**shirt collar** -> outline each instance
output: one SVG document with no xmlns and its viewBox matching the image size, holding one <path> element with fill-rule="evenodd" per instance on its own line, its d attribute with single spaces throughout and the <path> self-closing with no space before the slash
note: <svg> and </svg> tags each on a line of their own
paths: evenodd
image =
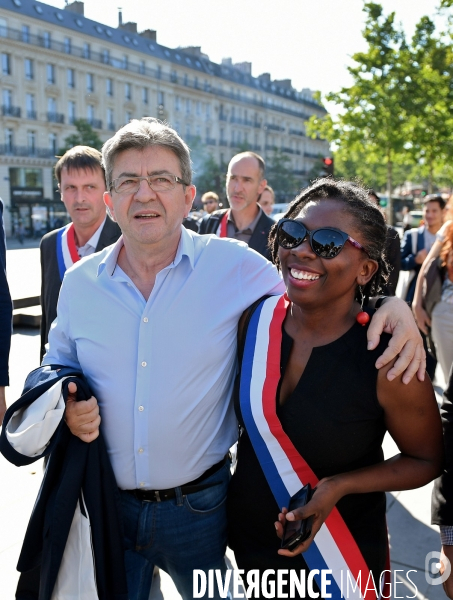
<svg viewBox="0 0 453 600">
<path fill-rule="evenodd" d="M 257 224 L 263 213 L 261 206 L 257 203 L 258 209 L 258 213 L 254 220 L 250 223 L 250 225 L 243 230 L 241 231 L 245 231 L 249 230 L 253 233 L 257 225 Z M 228 214 L 227 220 L 232 223 L 233 223 L 236 229 L 238 229 L 236 224 L 234 220 L 233 214 L 231 209 L 229 209 Z M 240 232 L 240 230 L 237 231 Z"/>
<path fill-rule="evenodd" d="M 172 263 L 165 268 L 175 268 L 181 261 L 183 256 L 187 256 L 189 260 L 192 270 L 194 267 L 194 240 L 186 228 L 181 225 L 181 235 L 176 254 Z M 107 273 L 111 278 L 113 276 L 117 262 L 119 254 L 124 244 L 122 235 L 117 242 L 110 247 L 104 258 L 100 263 L 97 270 L 98 278 L 105 269 Z"/>
<path fill-rule="evenodd" d="M 86 246 L 90 246 L 95 249 L 97 247 L 102 230 L 105 224 L 105 223 L 107 216 L 106 216 L 99 227 L 91 237 L 86 243 L 84 246 L 80 246 L 79 248 L 85 248 Z"/>
</svg>

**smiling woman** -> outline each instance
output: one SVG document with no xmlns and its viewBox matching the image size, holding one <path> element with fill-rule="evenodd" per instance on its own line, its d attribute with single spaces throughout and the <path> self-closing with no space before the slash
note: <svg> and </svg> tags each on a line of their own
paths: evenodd
<svg viewBox="0 0 453 600">
<path fill-rule="evenodd" d="M 229 544 L 234 550 L 239 568 L 246 570 L 289 569 L 298 579 L 312 570 L 316 584 L 321 588 L 321 572 L 332 569 L 329 591 L 336 597 L 355 597 L 342 583 L 350 580 L 366 599 L 378 597 L 389 553 L 385 520 L 385 491 L 414 488 L 423 485 L 438 475 L 442 457 L 442 440 L 439 413 L 430 381 L 414 381 L 405 386 L 399 377 L 391 382 L 385 377 L 391 365 L 377 372 L 375 364 L 380 348 L 367 352 L 367 327 L 362 327 L 361 306 L 368 296 L 376 294 L 388 275 L 384 252 L 386 228 L 381 212 L 368 200 L 367 191 L 356 184 L 323 179 L 304 191 L 291 205 L 283 220 L 274 226 L 270 238 L 274 260 L 283 274 L 287 294 L 259 301 L 245 313 L 240 325 L 239 342 L 242 366 L 236 387 L 235 408 L 243 432 L 239 441 L 237 469 L 229 489 Z M 401 453 L 384 462 L 381 444 L 387 429 L 397 444 Z M 303 508 L 287 509 L 307 482 L 317 491 Z M 309 535 L 297 537 L 290 547 L 280 541 L 289 522 L 297 532 L 302 522 Z M 381 349 L 388 343 L 388 336 L 380 342 Z"/>
</svg>

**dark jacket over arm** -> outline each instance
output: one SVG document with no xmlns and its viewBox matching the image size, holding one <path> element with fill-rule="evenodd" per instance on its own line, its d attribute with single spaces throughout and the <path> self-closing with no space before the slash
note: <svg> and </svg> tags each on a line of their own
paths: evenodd
<svg viewBox="0 0 453 600">
<path fill-rule="evenodd" d="M 12 324 L 12 303 L 6 275 L 6 249 L 5 236 L 3 222 L 3 203 L 0 198 L 0 386 L 5 386 L 9 385 L 9 377 L 8 364 L 11 340 Z"/>
</svg>

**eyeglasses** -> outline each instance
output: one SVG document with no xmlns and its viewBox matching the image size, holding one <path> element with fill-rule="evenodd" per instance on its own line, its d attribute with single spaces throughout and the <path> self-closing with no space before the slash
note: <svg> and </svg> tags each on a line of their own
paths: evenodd
<svg viewBox="0 0 453 600">
<path fill-rule="evenodd" d="M 308 236 L 311 249 L 317 256 L 328 259 L 335 258 L 341 251 L 348 240 L 355 248 L 362 250 L 368 255 L 367 252 L 361 244 L 344 232 L 335 228 L 327 227 L 309 231 L 302 222 L 287 218 L 279 221 L 277 228 L 277 243 L 283 248 L 289 250 L 293 249 L 303 243 Z"/>
<path fill-rule="evenodd" d="M 216 203 L 218 201 L 213 200 L 210 200 L 206 201 L 202 203 L 203 205 L 212 204 Z"/>
<path fill-rule="evenodd" d="M 156 192 L 164 192 L 173 190 L 178 183 L 185 186 L 189 185 L 181 179 L 173 174 L 164 173 L 144 177 L 124 176 L 113 180 L 110 189 L 114 189 L 117 194 L 135 194 L 139 189 L 142 180 L 146 180 L 151 189 Z"/>
</svg>

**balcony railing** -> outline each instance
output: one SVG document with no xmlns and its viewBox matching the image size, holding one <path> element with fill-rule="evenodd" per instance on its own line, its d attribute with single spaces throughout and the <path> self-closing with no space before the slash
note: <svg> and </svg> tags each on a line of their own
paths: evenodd
<svg viewBox="0 0 453 600">
<path fill-rule="evenodd" d="M 26 116 L 27 114 L 27 119 L 36 120 L 37 118 L 37 112 L 34 110 L 27 110 Z"/>
<path fill-rule="evenodd" d="M 304 152 L 304 157 L 316 159 L 320 158 L 322 156 L 318 153 L 316 153 Z"/>
<path fill-rule="evenodd" d="M 291 135 L 295 135 L 303 137 L 305 136 L 304 132 L 302 130 L 298 130 L 290 128 L 289 130 L 289 134 Z"/>
<path fill-rule="evenodd" d="M 20 118 L 21 114 L 21 108 L 16 106 L 8 105 L 2 105 L 2 115 L 5 116 L 15 117 Z"/>
<path fill-rule="evenodd" d="M 216 144 L 216 139 L 207 137 L 205 141 L 207 145 L 215 146 Z"/>
<path fill-rule="evenodd" d="M 91 119 L 86 119 L 89 125 L 96 129 L 102 129 L 102 120 L 93 118 Z"/>
<path fill-rule="evenodd" d="M 273 131 L 284 132 L 285 130 L 285 128 L 281 126 L 274 124 L 266 124 L 267 129 Z"/>
<path fill-rule="evenodd" d="M 112 122 L 108 123 L 107 126 L 108 130 L 115 131 L 116 131 L 116 128 L 114 123 Z"/>
<path fill-rule="evenodd" d="M 55 153 L 51 149 L 45 148 L 21 146 L 14 145 L 8 144 L 0 144 L 0 155 L 8 155 L 18 157 L 26 157 L 49 158 L 55 158 Z"/>
<path fill-rule="evenodd" d="M 228 117 L 225 114 L 219 113 L 219 119 L 220 121 L 224 121 L 226 122 L 228 121 Z"/>
<path fill-rule="evenodd" d="M 47 120 L 48 122 L 64 124 L 65 117 L 64 114 L 60 113 L 51 112 L 47 112 Z"/>
<path fill-rule="evenodd" d="M 229 147 L 228 146 L 228 141 L 223 139 L 222 139 L 220 140 L 219 141 L 219 146 Z"/>
</svg>

